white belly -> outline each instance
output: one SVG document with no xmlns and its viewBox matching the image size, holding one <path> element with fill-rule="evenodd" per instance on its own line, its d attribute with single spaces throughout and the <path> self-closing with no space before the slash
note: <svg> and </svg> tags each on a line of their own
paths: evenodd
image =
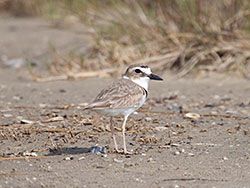
<svg viewBox="0 0 250 188">
<path fill-rule="evenodd" d="M 125 108 L 121 109 L 100 109 L 102 110 L 98 109 L 94 110 L 104 115 L 111 116 L 125 115 L 123 116 L 129 115 L 134 112 L 134 111 L 138 109 L 139 108 Z"/>
</svg>

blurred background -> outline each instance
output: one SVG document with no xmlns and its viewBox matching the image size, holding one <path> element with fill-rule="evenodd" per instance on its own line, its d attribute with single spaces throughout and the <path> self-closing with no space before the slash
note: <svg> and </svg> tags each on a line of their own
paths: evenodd
<svg viewBox="0 0 250 188">
<path fill-rule="evenodd" d="M 250 45 L 249 41 L 250 21 L 250 1 L 246 0 L 137 0 L 95 0 L 91 1 L 85 0 L 0 0 L 0 66 L 2 70 L 12 69 L 28 71 L 30 78 L 37 81 L 45 81 L 67 79 L 78 79 L 96 76 L 102 77 L 119 76 L 130 63 L 147 64 L 160 74 L 169 74 L 179 77 L 191 76 L 198 77 L 205 77 L 215 74 L 220 74 L 245 78 L 249 78 L 250 66 Z"/>
</svg>

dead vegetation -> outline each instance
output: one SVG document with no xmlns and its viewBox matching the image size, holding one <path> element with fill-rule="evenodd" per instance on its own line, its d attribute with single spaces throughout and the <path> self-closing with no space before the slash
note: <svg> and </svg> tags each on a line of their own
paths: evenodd
<svg viewBox="0 0 250 188">
<path fill-rule="evenodd" d="M 136 63 L 143 64 L 148 64 L 156 70 L 162 72 L 171 70 L 180 77 L 185 76 L 190 73 L 206 73 L 210 72 L 229 73 L 235 73 L 248 79 L 250 69 L 249 60 L 250 56 L 249 49 L 250 47 L 248 34 L 249 28 L 250 2 L 242 0 L 230 0 L 214 1 L 205 0 L 163 1 L 165 0 L 151 1 L 147 0 L 139 1 L 128 0 L 116 1 L 109 0 L 105 1 L 56 1 L 45 0 L 27 1 L 20 0 L 10 1 L 6 0 L 5 2 L 13 2 L 8 4 L 9 9 L 12 13 L 19 9 L 15 7 L 20 5 L 26 14 L 30 7 L 34 7 L 37 13 L 51 19 L 59 19 L 63 20 L 70 16 L 74 16 L 78 18 L 86 25 L 91 28 L 94 44 L 84 56 L 74 55 L 63 56 L 55 53 L 55 57 L 49 67 L 50 74 L 55 76 L 47 80 L 68 79 L 74 79 L 92 76 L 103 76 L 119 74 L 128 64 Z M 45 81 L 35 74 L 35 79 Z"/>
</svg>

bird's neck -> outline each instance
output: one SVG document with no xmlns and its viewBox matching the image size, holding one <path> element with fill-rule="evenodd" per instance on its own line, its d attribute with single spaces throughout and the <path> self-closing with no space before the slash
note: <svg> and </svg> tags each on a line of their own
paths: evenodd
<svg viewBox="0 0 250 188">
<path fill-rule="evenodd" d="M 130 78 L 126 76 L 123 76 L 124 79 L 129 79 L 146 90 L 147 91 L 148 91 L 149 79 L 148 77 L 133 78 Z"/>
</svg>

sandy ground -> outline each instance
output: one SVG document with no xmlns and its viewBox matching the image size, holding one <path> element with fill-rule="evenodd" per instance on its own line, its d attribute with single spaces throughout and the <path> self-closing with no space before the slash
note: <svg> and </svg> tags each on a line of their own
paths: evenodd
<svg viewBox="0 0 250 188">
<path fill-rule="evenodd" d="M 187 79 L 176 80 L 164 74 L 165 82 L 155 82 L 151 84 L 149 98 L 143 108 L 130 117 L 127 126 L 127 138 L 128 148 L 133 150 L 134 154 L 126 156 L 114 153 L 111 137 L 108 118 L 99 116 L 92 112 L 81 110 L 83 104 L 91 101 L 96 94 L 113 80 L 95 78 L 76 81 L 64 81 L 37 83 L 28 79 L 27 71 L 1 68 L 0 73 L 0 188 L 11 187 L 250 187 L 250 81 L 225 77 L 216 77 L 199 80 Z M 107 154 L 93 154 L 88 152 L 90 147 L 95 145 L 107 147 Z M 199 119 L 191 119 L 184 116 L 189 112 L 200 114 Z M 118 117 L 116 121 L 116 131 L 120 133 L 122 119 Z M 121 135 L 119 134 L 119 143 L 121 146 Z"/>
<path fill-rule="evenodd" d="M 36 83 L 22 79 L 14 79 L 9 71 L 1 71 L 1 119 L 0 134 L 1 138 L 0 183 L 1 187 L 131 187 L 207 187 L 248 187 L 250 183 L 250 142 L 249 138 L 250 130 L 250 103 L 249 99 L 250 87 L 247 81 L 239 80 L 214 80 L 210 79 L 198 81 L 190 80 L 172 80 L 161 83 L 152 83 L 150 98 L 138 114 L 130 118 L 127 128 L 128 147 L 134 150 L 135 155 L 125 156 L 114 153 L 107 118 L 97 116 L 91 112 L 82 112 L 80 104 L 89 101 L 103 87 L 112 80 L 91 79 L 79 81 L 65 81 L 46 83 Z M 98 155 L 87 153 L 86 148 L 96 145 L 109 147 L 107 155 Z M 193 112 L 202 115 L 198 120 L 191 120 L 184 117 L 187 112 Z M 117 131 L 120 131 L 121 119 L 117 119 Z M 39 157 L 30 158 L 26 156 L 33 152 Z"/>
</svg>

